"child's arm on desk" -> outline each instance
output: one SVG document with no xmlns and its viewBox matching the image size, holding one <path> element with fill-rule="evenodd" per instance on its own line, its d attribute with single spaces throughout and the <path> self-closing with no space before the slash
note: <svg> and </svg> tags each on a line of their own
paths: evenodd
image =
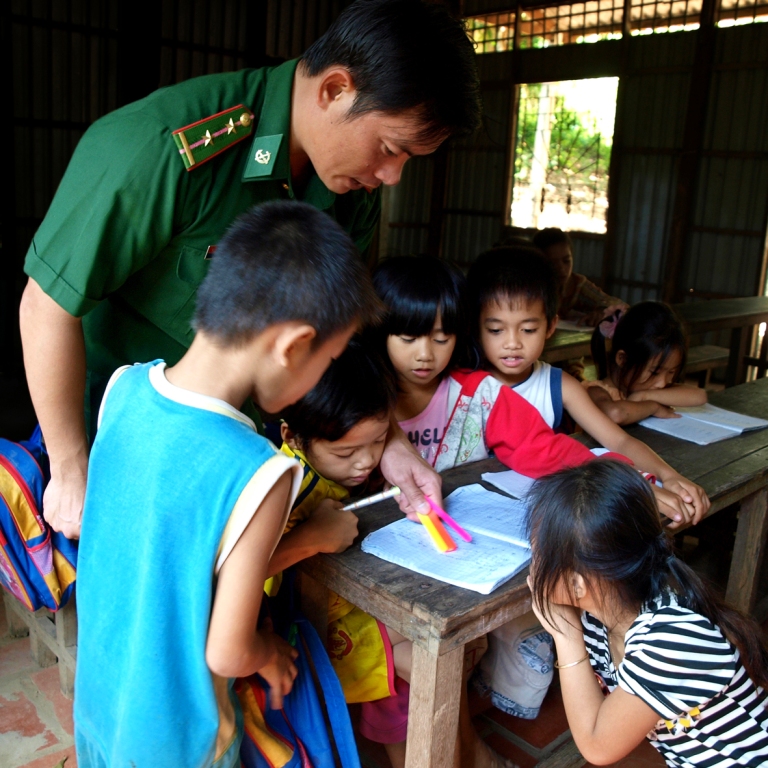
<svg viewBox="0 0 768 768">
<path fill-rule="evenodd" d="M 281 708 L 282 699 L 290 690 L 297 673 L 293 660 L 297 655 L 295 650 L 272 632 L 256 629 L 263 590 L 253 586 L 263 584 L 267 575 L 267 565 L 274 546 L 282 530 L 291 486 L 291 473 L 285 473 L 273 486 L 258 508 L 219 571 L 206 645 L 206 661 L 212 672 L 223 677 L 244 677 L 258 671 L 270 684 L 272 707 Z"/>
<path fill-rule="evenodd" d="M 622 400 L 614 400 L 603 387 L 592 385 L 587 388 L 586 392 L 598 408 L 616 424 L 622 426 L 632 424 L 651 416 L 656 416 L 662 418 L 677 418 L 678 416 L 671 408 L 656 401 L 650 400 L 640 401 Z"/>
<path fill-rule="evenodd" d="M 343 511 L 341 502 L 325 498 L 315 509 L 306 521 L 297 525 L 281 538 L 269 562 L 267 576 L 273 576 L 300 561 L 319 553 L 336 553 L 344 551 L 352 544 L 358 533 L 358 518 L 353 512 Z"/>
<path fill-rule="evenodd" d="M 702 488 L 682 476 L 644 443 L 631 436 L 609 418 L 593 401 L 582 385 L 565 371 L 562 375 L 562 394 L 564 408 L 584 430 L 602 445 L 611 451 L 625 455 L 634 462 L 637 468 L 655 475 L 662 483 L 667 493 L 657 493 L 657 500 L 661 512 L 679 525 L 685 522 L 698 523 L 709 508 L 710 502 Z"/>
<path fill-rule="evenodd" d="M 673 407 L 679 407 L 703 405 L 707 402 L 707 392 L 702 388 L 681 384 L 677 384 L 662 389 L 646 390 L 629 393 L 628 401 L 638 403 L 644 403 L 648 401 L 654 401 L 663 405 Z"/>
</svg>

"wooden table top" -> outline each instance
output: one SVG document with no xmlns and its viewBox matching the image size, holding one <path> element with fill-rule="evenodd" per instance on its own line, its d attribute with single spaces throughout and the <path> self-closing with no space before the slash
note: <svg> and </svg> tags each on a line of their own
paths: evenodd
<svg viewBox="0 0 768 768">
<path fill-rule="evenodd" d="M 714 330 L 736 328 L 768 321 L 768 296 L 757 296 L 740 298 L 705 300 L 672 305 L 674 310 L 687 327 L 689 332 L 698 333 Z"/>
<path fill-rule="evenodd" d="M 556 330 L 552 337 L 546 341 L 542 359 L 550 364 L 590 354 L 590 345 L 593 329 L 589 328 L 584 331 Z"/>
<path fill-rule="evenodd" d="M 402 517 L 397 504 L 390 500 L 359 511 L 359 536 L 356 544 L 340 555 L 318 555 L 303 562 L 300 569 L 375 615 L 388 626 L 429 647 L 457 645 L 477 635 L 477 625 L 482 616 L 483 633 L 530 609 L 530 597 L 525 581 L 527 569 L 487 596 L 440 582 L 362 552 L 359 543 L 367 534 Z M 756 431 L 709 446 L 700 446 L 634 425 L 629 431 L 652 447 L 676 469 L 703 486 L 713 501 L 712 513 L 768 483 L 768 429 Z M 711 395 L 712 404 L 756 416 L 768 417 L 768 382 L 767 378 Z M 483 472 L 505 470 L 504 466 L 494 458 L 450 470 L 443 474 L 443 491 L 445 496 L 457 487 L 479 481 Z"/>
</svg>

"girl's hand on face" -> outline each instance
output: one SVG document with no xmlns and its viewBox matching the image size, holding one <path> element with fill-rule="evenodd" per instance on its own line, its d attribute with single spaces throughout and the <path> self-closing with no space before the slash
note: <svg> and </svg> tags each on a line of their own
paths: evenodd
<svg viewBox="0 0 768 768">
<path fill-rule="evenodd" d="M 544 630 L 555 637 L 562 636 L 568 637 L 582 635 L 580 610 L 573 606 L 551 603 L 546 604 L 546 610 L 542 610 L 542 606 L 533 598 L 534 594 L 532 576 L 528 575 L 527 582 L 532 595 L 532 609 Z"/>
<path fill-rule="evenodd" d="M 664 488 L 677 495 L 685 504 L 694 508 L 694 513 L 691 519 L 691 524 L 696 524 L 701 521 L 710 507 L 711 503 L 705 491 L 701 487 L 684 477 L 676 474 L 670 478 L 663 479 Z"/>
<path fill-rule="evenodd" d="M 652 489 L 655 496 L 660 513 L 674 521 L 667 527 L 672 530 L 686 524 L 691 523 L 696 512 L 694 506 L 683 501 L 681 497 L 666 488 L 661 488 L 654 484 Z"/>
</svg>

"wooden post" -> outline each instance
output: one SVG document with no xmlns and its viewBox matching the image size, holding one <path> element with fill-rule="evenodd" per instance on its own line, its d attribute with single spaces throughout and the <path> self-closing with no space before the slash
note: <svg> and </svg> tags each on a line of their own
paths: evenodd
<svg viewBox="0 0 768 768">
<path fill-rule="evenodd" d="M 302 610 L 324 643 L 328 633 L 328 611 L 329 591 L 327 587 L 303 572 L 298 572 L 298 584 Z"/>
<path fill-rule="evenodd" d="M 29 626 L 22 620 L 14 609 L 15 598 L 3 591 L 3 601 L 9 636 L 12 638 L 19 638 L 29 636 Z"/>
<path fill-rule="evenodd" d="M 55 617 L 56 637 L 58 645 L 63 649 L 67 649 L 72 656 L 76 656 L 77 634 L 77 621 L 75 599 L 74 594 L 68 604 L 59 610 Z M 60 658 L 59 663 L 60 687 L 63 694 L 69 698 L 74 698 L 74 684 L 75 670 L 73 665 Z"/>
<path fill-rule="evenodd" d="M 714 23 L 716 0 L 703 0 L 700 19 L 700 28 L 696 32 L 696 48 L 692 70 L 681 154 L 678 166 L 676 189 L 666 258 L 663 300 L 667 302 L 679 301 L 683 294 L 681 283 L 684 266 L 685 248 L 690 230 L 695 204 L 696 183 L 700 162 L 702 145 L 706 124 L 706 118 L 715 49 L 715 28 Z"/>
<path fill-rule="evenodd" d="M 768 524 L 768 489 L 764 487 L 758 491 L 746 497 L 741 504 L 730 573 L 726 593 L 726 603 L 748 615 L 754 606 Z"/>
<path fill-rule="evenodd" d="M 419 645 L 413 644 L 413 651 L 405 768 L 448 768 L 454 764 L 454 754 L 457 739 L 464 653 L 464 647 L 460 646 L 442 655 L 435 655 Z"/>
</svg>

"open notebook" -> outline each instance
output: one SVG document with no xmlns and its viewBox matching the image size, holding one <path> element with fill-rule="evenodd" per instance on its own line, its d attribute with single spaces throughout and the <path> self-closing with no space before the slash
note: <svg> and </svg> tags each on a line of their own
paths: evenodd
<svg viewBox="0 0 768 768">
<path fill-rule="evenodd" d="M 402 519 L 368 535 L 362 542 L 363 551 L 435 579 L 484 594 L 488 594 L 522 570 L 530 562 L 530 550 L 525 531 L 527 513 L 524 503 L 487 490 L 477 483 L 457 489 L 444 500 L 446 511 L 473 536 L 473 540 L 467 543 L 452 533 L 458 547 L 454 552 L 439 553 L 423 525 Z"/>
<path fill-rule="evenodd" d="M 638 422 L 641 426 L 701 445 L 706 445 L 739 435 L 744 432 L 768 427 L 768 420 L 761 419 L 726 410 L 707 403 L 700 406 L 675 408 L 676 412 L 682 414 L 680 418 L 665 419 L 651 417 Z"/>
</svg>

